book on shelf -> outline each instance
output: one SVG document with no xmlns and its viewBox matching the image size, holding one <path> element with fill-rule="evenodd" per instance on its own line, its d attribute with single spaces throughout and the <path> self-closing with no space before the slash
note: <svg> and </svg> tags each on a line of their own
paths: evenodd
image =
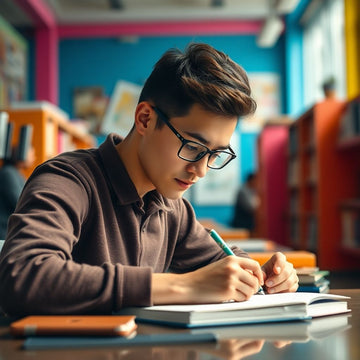
<svg viewBox="0 0 360 360">
<path fill-rule="evenodd" d="M 290 214 L 293 215 L 297 214 L 299 211 L 299 196 L 298 191 L 292 191 L 290 194 L 289 200 L 289 204 Z"/>
<path fill-rule="evenodd" d="M 300 246 L 300 220 L 298 215 L 296 214 L 291 214 L 290 217 L 289 225 L 290 229 L 290 235 L 291 243 L 292 247 L 296 248 Z M 301 264 L 297 266 L 310 266 L 312 265 L 307 265 Z"/>
<path fill-rule="evenodd" d="M 32 145 L 33 125 L 29 124 L 25 125 L 22 125 L 20 129 L 19 139 L 17 149 L 17 157 L 16 157 L 18 161 L 25 161 L 28 157 L 28 153 Z"/>
<path fill-rule="evenodd" d="M 309 159 L 309 169 L 308 180 L 309 184 L 316 184 L 318 177 L 318 172 L 317 159 L 316 154 L 312 154 L 312 155 Z"/>
<path fill-rule="evenodd" d="M 288 166 L 288 185 L 291 187 L 295 187 L 299 186 L 300 170 L 300 165 L 299 158 L 297 157 L 293 157 L 295 158 L 290 159 Z"/>
<path fill-rule="evenodd" d="M 345 313 L 349 311 L 346 301 L 347 297 L 338 295 L 309 293 L 295 292 L 297 293 L 286 293 L 262 295 L 254 295 L 249 300 L 241 302 L 231 302 L 212 304 L 176 305 L 162 305 L 146 307 L 134 307 L 124 308 L 115 314 L 126 315 L 133 314 L 140 321 L 159 323 L 173 326 L 184 327 L 197 327 L 227 325 L 261 323 L 300 320 L 310 319 L 316 317 L 335 314 Z"/>
<path fill-rule="evenodd" d="M 344 247 L 351 248 L 355 248 L 360 249 L 360 205 L 359 207 L 347 208 L 342 209 L 341 213 L 342 231 L 342 243 Z"/>
<path fill-rule="evenodd" d="M 45 125 L 45 137 L 46 141 L 45 142 L 45 154 L 46 158 L 51 158 L 57 155 L 58 153 L 57 132 L 57 126 L 55 122 L 51 121 L 47 121 Z"/>
<path fill-rule="evenodd" d="M 307 134 L 306 145 L 309 150 L 314 149 L 316 142 L 315 129 L 315 125 L 313 121 L 309 121 L 307 128 Z"/>
<path fill-rule="evenodd" d="M 318 223 L 317 216 L 315 215 L 308 215 L 307 222 L 307 245 L 308 249 L 315 249 L 317 248 L 318 234 L 317 235 L 318 229 Z"/>
<path fill-rule="evenodd" d="M 58 133 L 58 137 L 57 139 L 58 143 L 57 145 L 58 149 L 58 153 L 61 153 L 76 150 L 76 147 L 74 143 L 71 135 L 65 131 L 59 129 Z"/>
<path fill-rule="evenodd" d="M 296 155 L 298 152 L 298 128 L 295 126 L 290 126 L 289 131 L 289 155 L 292 156 Z"/>
<path fill-rule="evenodd" d="M 341 119 L 340 128 L 340 140 L 343 141 L 354 137 L 360 134 L 360 97 L 358 97 L 347 103 L 345 110 L 342 115 Z"/>
<path fill-rule="evenodd" d="M 340 314 L 331 316 L 321 317 L 308 321 L 297 321 L 259 324 L 223 326 L 200 328 L 196 328 L 189 330 L 194 334 L 206 333 L 211 332 L 220 340 L 243 338 L 254 340 L 279 341 L 284 340 L 295 342 L 306 342 L 315 339 L 322 339 L 331 335 L 342 332 L 350 328 L 349 320 L 350 314 Z"/>
<path fill-rule="evenodd" d="M 5 157 L 6 149 L 6 143 L 8 124 L 8 113 L 1 111 L 0 114 L 0 159 L 2 159 Z"/>
<path fill-rule="evenodd" d="M 14 125 L 12 122 L 8 122 L 7 125 L 7 129 L 5 141 L 5 147 L 4 158 L 5 160 L 9 160 L 11 159 L 13 154 L 12 149 L 12 145 L 14 129 Z"/>
</svg>

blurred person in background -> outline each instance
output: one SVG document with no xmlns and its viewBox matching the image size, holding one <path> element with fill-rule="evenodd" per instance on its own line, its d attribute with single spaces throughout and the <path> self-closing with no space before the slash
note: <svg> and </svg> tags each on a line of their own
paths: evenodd
<svg viewBox="0 0 360 360">
<path fill-rule="evenodd" d="M 255 228 L 256 216 L 256 211 L 260 204 L 260 200 L 258 195 L 256 191 L 256 173 L 251 173 L 247 175 L 246 180 L 242 187 L 239 190 L 237 194 L 234 209 L 233 220 L 232 218 L 231 226 L 235 228 L 240 228 L 249 230 L 251 235 Z"/>
</svg>

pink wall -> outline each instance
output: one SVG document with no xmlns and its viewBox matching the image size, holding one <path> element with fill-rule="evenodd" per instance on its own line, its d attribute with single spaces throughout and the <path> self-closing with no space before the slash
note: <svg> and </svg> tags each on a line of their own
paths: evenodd
<svg viewBox="0 0 360 360">
<path fill-rule="evenodd" d="M 59 26 L 59 38 L 90 37 L 102 37 L 132 35 L 143 36 L 160 36 L 183 35 L 204 35 L 209 34 L 213 35 L 230 34 L 247 34 L 256 33 L 260 30 L 261 22 L 257 21 L 246 21 L 226 20 L 222 21 L 174 21 L 170 22 L 166 21 L 148 22 L 136 22 L 117 24 L 87 24 Z"/>
</svg>

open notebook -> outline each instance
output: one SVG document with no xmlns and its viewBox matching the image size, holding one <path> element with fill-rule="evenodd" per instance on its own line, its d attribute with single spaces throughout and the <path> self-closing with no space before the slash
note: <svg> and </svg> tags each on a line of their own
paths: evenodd
<svg viewBox="0 0 360 360">
<path fill-rule="evenodd" d="M 156 322 L 175 326 L 188 327 L 213 326 L 222 325 L 260 323 L 310 319 L 316 317 L 344 313 L 349 311 L 346 300 L 348 297 L 338 295 L 309 293 L 291 293 L 264 295 L 254 295 L 250 300 L 242 302 L 232 302 L 216 304 L 186 305 L 166 305 L 146 307 L 131 307 L 120 310 L 117 314 L 129 314 L 136 315 L 138 321 Z"/>
</svg>

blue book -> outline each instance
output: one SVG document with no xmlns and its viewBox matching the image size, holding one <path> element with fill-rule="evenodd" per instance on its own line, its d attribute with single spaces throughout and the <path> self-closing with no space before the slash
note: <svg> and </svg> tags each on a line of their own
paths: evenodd
<svg viewBox="0 0 360 360">
<path fill-rule="evenodd" d="M 327 293 L 329 290 L 329 280 L 323 280 L 322 282 L 315 284 L 303 284 L 305 285 L 300 284 L 297 291 L 300 292 L 308 292 L 323 293 Z"/>
</svg>

